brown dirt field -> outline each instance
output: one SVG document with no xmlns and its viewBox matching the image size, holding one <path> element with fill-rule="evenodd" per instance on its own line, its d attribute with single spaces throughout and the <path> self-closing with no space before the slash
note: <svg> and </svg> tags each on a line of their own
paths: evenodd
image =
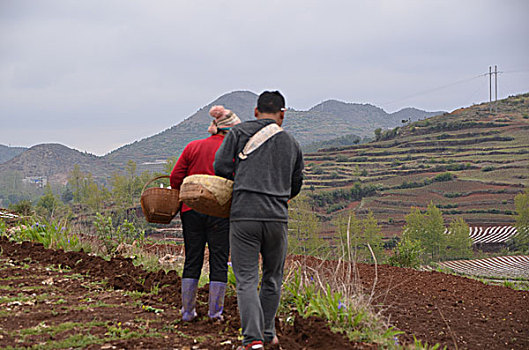
<svg viewBox="0 0 529 350">
<path fill-rule="evenodd" d="M 116 257 L 109 261 L 81 252 L 67 252 L 45 249 L 41 244 L 29 242 L 18 244 L 7 241 L 3 236 L 0 240 L 1 257 L 0 282 L 0 341 L 0 347 L 44 347 L 47 342 L 64 340 L 71 336 L 80 335 L 98 337 L 100 341 L 85 348 L 94 349 L 231 349 L 240 344 L 238 339 L 240 324 L 235 296 L 228 296 L 225 301 L 224 323 L 212 322 L 206 317 L 200 317 L 189 323 L 179 322 L 180 297 L 180 278 L 175 271 L 147 272 L 140 267 L 135 267 L 130 258 Z M 329 348 L 352 349 L 374 349 L 374 344 L 353 343 L 331 332 L 322 319 L 296 317 L 294 324 L 289 325 L 277 320 L 278 335 L 283 349 L 322 349 Z M 199 290 L 197 309 L 198 315 L 206 315 L 208 294 L 206 286 Z M 66 322 L 71 322 L 71 329 L 51 332 L 45 330 Z M 151 291 L 154 286 L 158 293 L 140 293 Z M 137 292 L 135 297 L 123 292 Z"/>
<path fill-rule="evenodd" d="M 373 305 L 377 306 L 396 328 L 406 333 L 400 336 L 400 341 L 413 342 L 413 335 L 430 344 L 438 343 L 451 348 L 466 349 L 529 349 L 529 292 L 513 290 L 505 287 L 487 285 L 475 280 L 433 271 L 428 272 L 381 265 L 375 269 L 375 265 L 357 264 L 358 274 L 366 292 L 371 291 L 376 277 Z M 308 257 L 295 257 L 294 260 L 310 266 L 320 266 L 318 270 L 327 271 L 329 278 L 340 278 L 334 262 L 323 262 L 317 259 Z"/>
<path fill-rule="evenodd" d="M 101 338 L 101 342 L 89 346 L 90 349 L 160 349 L 164 348 L 197 349 L 231 349 L 238 341 L 240 323 L 234 295 L 226 298 L 224 323 L 214 323 L 202 317 L 188 324 L 179 322 L 180 292 L 180 278 L 175 271 L 152 273 L 133 265 L 132 260 L 119 257 L 109 261 L 81 252 L 68 252 L 49 250 L 39 244 L 27 242 L 16 244 L 1 238 L 0 242 L 2 266 L 0 270 L 0 346 L 39 346 L 53 340 L 57 341 L 76 334 L 92 335 Z M 486 285 L 470 279 L 434 272 L 423 272 L 380 265 L 375 271 L 374 266 L 358 264 L 358 270 L 367 292 L 371 290 L 376 271 L 377 277 L 374 302 L 393 325 L 405 333 L 399 336 L 399 343 L 410 343 L 416 337 L 431 344 L 436 343 L 459 349 L 529 349 L 529 292 Z M 306 319 L 297 316 L 293 326 L 277 320 L 279 338 L 283 349 L 366 349 L 375 347 L 369 344 L 348 342 L 340 336 L 330 332 L 325 321 L 316 318 Z M 207 314 L 207 286 L 199 291 L 198 311 L 201 316 Z M 46 333 L 46 329 L 65 322 L 75 322 L 70 329 Z M 312 266 L 322 265 L 320 261 L 310 258 L 292 257 Z M 333 271 L 335 279 L 336 262 L 324 262 L 328 271 Z M 19 330 L 30 328 L 35 332 L 22 336 Z M 151 291 L 154 286 L 158 293 L 137 293 Z M 136 292 L 136 296 L 127 294 L 122 291 Z M 18 298 L 16 303 L 8 299 Z"/>
</svg>

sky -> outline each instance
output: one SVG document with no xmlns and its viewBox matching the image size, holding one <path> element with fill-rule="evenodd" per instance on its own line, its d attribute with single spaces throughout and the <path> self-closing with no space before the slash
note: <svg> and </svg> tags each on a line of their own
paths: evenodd
<svg viewBox="0 0 529 350">
<path fill-rule="evenodd" d="M 321 0 L 230 0 L 0 0 L 0 144 L 27 147 L 42 143 L 57 143 L 98 155 L 103 155 L 123 145 L 151 136 L 177 124 L 217 98 L 232 91 L 247 90 L 258 93 L 268 89 L 281 90 L 290 108 L 304 111 L 325 100 L 332 99 L 353 103 L 368 103 L 382 108 L 389 113 L 409 106 L 430 111 L 448 111 L 489 100 L 489 66 L 498 66 L 498 99 L 529 91 L 529 0 Z"/>
</svg>

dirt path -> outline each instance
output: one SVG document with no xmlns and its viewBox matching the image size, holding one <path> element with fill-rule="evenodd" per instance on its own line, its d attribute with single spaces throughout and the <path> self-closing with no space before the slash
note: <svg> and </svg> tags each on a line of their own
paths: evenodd
<svg viewBox="0 0 529 350">
<path fill-rule="evenodd" d="M 129 348 L 230 349 L 238 343 L 240 323 L 234 295 L 226 298 L 225 323 L 215 323 L 203 318 L 189 324 L 179 323 L 180 278 L 175 271 L 151 273 L 133 265 L 131 259 L 117 258 L 108 261 L 83 253 L 55 251 L 44 249 L 41 245 L 32 243 L 15 244 L 2 238 L 0 242 L 1 253 L 0 286 L 0 346 L 64 346 L 84 346 L 91 349 Z M 435 272 L 422 272 L 379 265 L 374 301 L 395 326 L 406 333 L 398 337 L 400 343 L 413 342 L 413 333 L 419 339 L 430 344 L 439 343 L 453 349 L 456 342 L 459 349 L 529 349 L 529 292 L 517 291 L 502 287 L 489 286 L 473 280 Z M 325 322 L 317 319 L 304 320 L 297 316 L 295 325 L 278 324 L 279 334 L 283 349 L 366 349 L 374 347 L 368 344 L 350 343 L 329 331 Z M 366 290 L 371 290 L 375 271 L 371 265 L 357 265 Z M 198 313 L 203 315 L 207 314 L 207 288 L 199 291 Z M 304 263 L 318 265 L 319 260 L 303 258 Z M 333 263 L 327 262 L 328 269 L 334 269 Z"/>
</svg>

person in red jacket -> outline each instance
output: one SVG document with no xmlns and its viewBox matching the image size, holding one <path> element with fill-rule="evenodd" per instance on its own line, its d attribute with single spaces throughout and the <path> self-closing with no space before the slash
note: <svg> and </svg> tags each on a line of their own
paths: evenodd
<svg viewBox="0 0 529 350">
<path fill-rule="evenodd" d="M 209 286 L 209 318 L 222 320 L 222 316 L 227 278 L 227 265 L 229 254 L 229 219 L 215 217 L 199 213 L 183 204 L 180 215 L 182 223 L 185 248 L 185 260 L 181 287 L 182 301 L 182 320 L 191 321 L 197 316 L 196 309 L 196 295 L 203 262 L 205 245 L 208 244 L 209 256 L 210 281 Z M 213 164 L 216 152 L 223 141 L 225 135 L 231 127 L 241 122 L 235 113 L 221 106 L 213 106 L 209 113 L 214 118 L 207 131 L 212 135 L 207 138 L 190 142 L 184 149 L 170 175 L 170 183 L 172 188 L 179 190 L 185 176 L 197 174 L 205 174 L 214 175 Z"/>
</svg>

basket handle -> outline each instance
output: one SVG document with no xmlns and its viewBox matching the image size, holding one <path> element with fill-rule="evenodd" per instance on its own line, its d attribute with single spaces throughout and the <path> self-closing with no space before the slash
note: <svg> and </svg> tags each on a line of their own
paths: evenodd
<svg viewBox="0 0 529 350">
<path fill-rule="evenodd" d="M 168 175 L 160 175 L 162 176 L 158 176 L 148 181 L 144 186 L 141 193 L 143 194 L 143 193 L 148 185 L 152 183 L 153 181 L 163 178 L 170 178 L 170 176 Z"/>
</svg>

